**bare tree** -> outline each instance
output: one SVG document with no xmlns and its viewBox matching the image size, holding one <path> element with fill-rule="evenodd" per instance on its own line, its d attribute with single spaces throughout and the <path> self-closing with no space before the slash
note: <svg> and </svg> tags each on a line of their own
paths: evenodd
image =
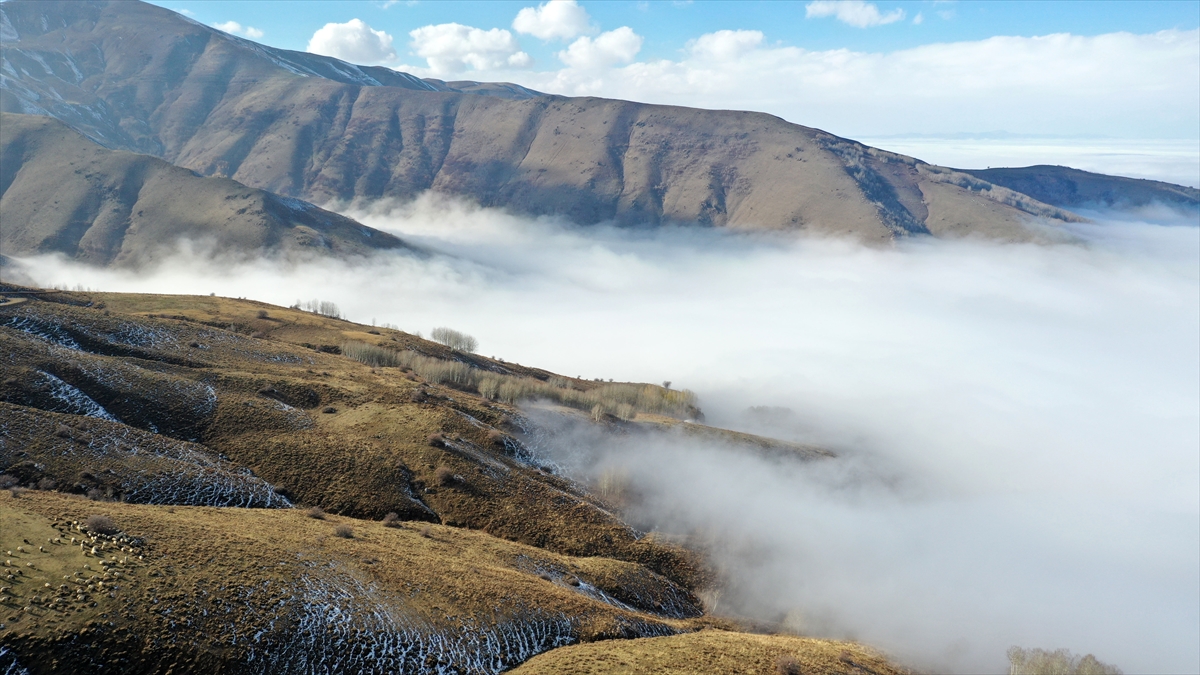
<svg viewBox="0 0 1200 675">
<path fill-rule="evenodd" d="M 454 350 L 469 353 L 475 352 L 478 347 L 478 341 L 472 336 L 468 335 L 447 327 L 436 327 L 431 332 L 431 338 L 436 341 Z"/>
</svg>

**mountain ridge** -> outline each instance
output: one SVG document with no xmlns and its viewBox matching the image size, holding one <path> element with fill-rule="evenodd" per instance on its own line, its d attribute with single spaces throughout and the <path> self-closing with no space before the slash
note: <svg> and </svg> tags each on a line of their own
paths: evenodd
<svg viewBox="0 0 1200 675">
<path fill-rule="evenodd" d="M 411 198 L 429 189 L 529 215 L 559 215 L 584 224 L 605 221 L 644 226 L 675 222 L 746 229 L 803 230 L 882 242 L 913 235 L 979 235 L 1011 240 L 1036 240 L 1042 236 L 1030 221 L 1067 222 L 1079 219 L 1072 213 L 970 175 L 873 148 L 761 113 L 705 110 L 603 99 L 544 95 L 518 99 L 436 90 L 436 83 L 309 54 L 286 53 L 227 35 L 157 7 L 138 2 L 34 2 L 10 0 L 0 7 L 6 33 L 0 109 L 53 115 L 105 145 L 154 155 L 207 176 L 226 176 L 254 187 L 319 203 L 347 199 Z M 503 89 L 508 85 L 458 83 L 462 88 Z"/>
</svg>

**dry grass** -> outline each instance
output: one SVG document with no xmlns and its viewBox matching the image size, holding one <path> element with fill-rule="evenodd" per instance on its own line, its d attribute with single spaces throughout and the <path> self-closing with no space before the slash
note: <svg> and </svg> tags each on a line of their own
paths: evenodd
<svg viewBox="0 0 1200 675">
<path fill-rule="evenodd" d="M 288 602 L 303 576 L 322 580 L 326 574 L 352 577 L 374 589 L 366 600 L 384 603 L 386 610 L 449 628 L 464 620 L 492 623 L 497 606 L 536 608 L 546 613 L 621 622 L 631 618 L 686 628 L 692 624 L 632 613 L 593 599 L 565 584 L 547 584 L 537 570 L 556 569 L 612 592 L 662 582 L 635 565 L 599 558 L 573 558 L 493 537 L 481 532 L 428 524 L 418 530 L 359 526 L 351 519 L 336 519 L 352 537 L 330 532 L 328 523 L 310 519 L 301 511 L 111 504 L 112 517 L 123 524 L 125 532 L 143 542 L 134 555 L 113 548 L 101 552 L 129 558 L 111 594 L 92 592 L 87 603 L 56 610 L 41 603 L 29 612 L 21 611 L 47 582 L 57 586 L 77 571 L 87 576 L 101 574 L 99 559 L 70 543 L 69 536 L 83 536 L 68 526 L 87 517 L 91 503 L 76 496 L 37 491 L 18 501 L 0 495 L 0 546 L 15 550 L 23 541 L 46 542 L 47 553 L 19 554 L 34 564 L 0 602 L 0 622 L 41 645 L 74 640 L 89 621 L 103 612 L 142 644 L 169 643 L 183 654 L 218 640 L 232 620 L 239 634 L 252 635 L 276 618 L 266 609 Z M 97 653 L 79 647 L 58 652 L 64 671 L 83 672 L 81 660 Z M 243 647 L 226 647 L 223 658 L 235 658 Z M 157 620 L 167 613 L 176 619 L 173 627 Z M 265 588 L 262 598 L 239 589 Z M 105 639 L 99 632 L 85 639 Z"/>
<path fill-rule="evenodd" d="M 537 656 L 512 671 L 513 675 L 605 675 L 653 673 L 663 675 L 691 675 L 699 673 L 719 673 L 723 675 L 764 675 L 772 673 L 786 674 L 855 675 L 870 673 L 877 675 L 899 675 L 907 672 L 872 650 L 854 643 L 776 635 L 760 635 L 713 630 L 702 631 L 668 637 L 586 643 L 562 648 Z"/>
</svg>

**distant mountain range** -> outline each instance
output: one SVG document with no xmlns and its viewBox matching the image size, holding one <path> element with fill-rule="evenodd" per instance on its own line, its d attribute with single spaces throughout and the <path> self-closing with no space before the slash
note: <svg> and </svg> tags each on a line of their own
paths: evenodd
<svg viewBox="0 0 1200 675">
<path fill-rule="evenodd" d="M 1052 223 L 1079 220 L 1069 209 L 1091 194 L 1110 202 L 1154 200 L 1196 208 L 1200 190 L 1042 167 L 962 172 L 871 147 L 761 113 L 705 110 L 604 99 L 545 95 L 513 84 L 424 80 L 385 68 L 358 66 L 327 57 L 266 47 L 219 31 L 162 8 L 140 2 L 10 0 L 0 5 L 0 110 L 53 117 L 107 148 L 151 155 L 204 176 L 229 178 L 251 187 L 320 204 L 335 200 L 406 199 L 431 190 L 530 215 L 559 215 L 583 224 L 607 221 L 639 226 L 673 223 L 849 235 L 874 243 L 915 235 L 954 236 L 975 235 L 1007 240 L 1036 240 L 1045 229 L 1027 227 L 1032 219 Z"/>
</svg>

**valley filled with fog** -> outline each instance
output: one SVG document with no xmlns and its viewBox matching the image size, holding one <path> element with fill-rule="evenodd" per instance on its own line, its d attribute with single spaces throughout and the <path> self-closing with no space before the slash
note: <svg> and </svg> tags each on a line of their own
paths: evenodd
<svg viewBox="0 0 1200 675">
<path fill-rule="evenodd" d="M 435 326 L 450 326 L 479 338 L 480 352 L 571 376 L 653 382 L 696 391 L 708 423 L 831 448 L 837 460 L 799 464 L 764 459 L 667 435 L 628 443 L 564 427 L 546 458 L 582 480 L 617 471 L 642 495 L 634 520 L 667 533 L 696 535 L 706 542 L 728 583 L 717 609 L 785 624 L 802 632 L 860 639 L 920 667 L 967 672 L 1003 669 L 1005 649 L 1014 644 L 1090 652 L 1131 672 L 1189 672 L 1200 668 L 1195 646 L 1200 588 L 1200 458 L 1200 232 L 1194 216 L 1150 208 L 1136 213 L 1085 213 L 1093 222 L 1058 226 L 1066 243 L 1047 246 L 913 238 L 889 247 L 866 247 L 846 241 L 686 228 L 576 227 L 550 218 L 528 219 L 426 195 L 414 202 L 335 205 L 335 210 L 424 248 L 428 256 L 388 253 L 354 261 L 225 263 L 186 253 L 139 272 L 91 268 L 50 256 L 22 261 L 36 283 L 110 291 L 209 294 L 252 298 L 282 305 L 314 299 L 336 302 L 348 319 L 427 333 Z"/>
</svg>

